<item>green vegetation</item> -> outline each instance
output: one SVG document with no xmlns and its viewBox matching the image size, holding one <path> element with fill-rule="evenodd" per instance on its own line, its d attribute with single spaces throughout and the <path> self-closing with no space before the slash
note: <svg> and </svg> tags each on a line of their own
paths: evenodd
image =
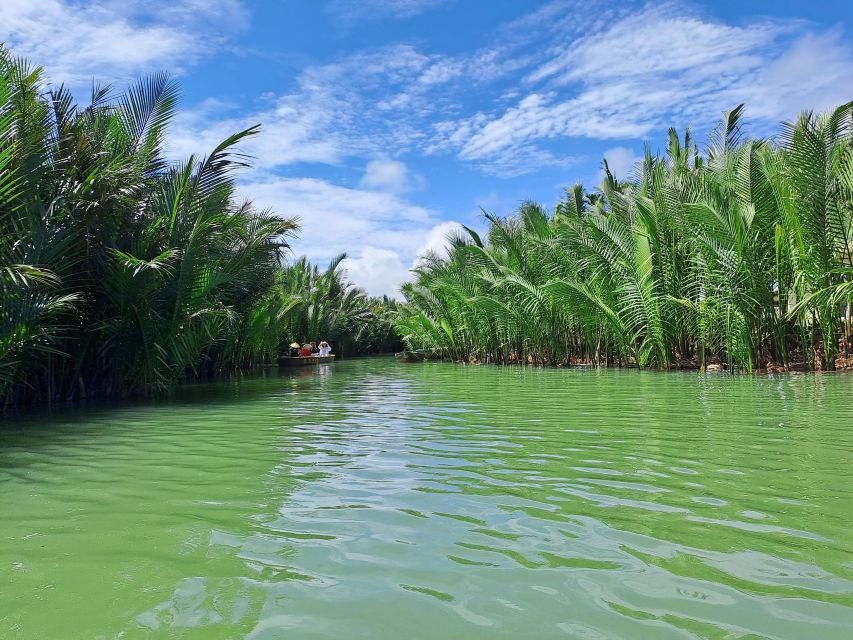
<svg viewBox="0 0 853 640">
<path fill-rule="evenodd" d="M 259 210 L 235 197 L 234 171 L 248 164 L 235 146 L 259 130 L 256 126 L 227 138 L 207 156 L 170 164 L 162 153 L 166 129 L 175 112 L 178 86 L 163 74 L 146 77 L 115 98 L 108 87 L 94 86 L 89 106 L 78 108 L 66 89 L 45 86 L 40 69 L 0 52 L 0 408 L 32 402 L 159 393 L 184 380 L 274 361 L 291 340 L 327 339 L 344 355 L 395 351 L 400 333 L 410 347 L 434 349 L 452 358 L 504 363 L 628 365 L 663 368 L 721 362 L 743 369 L 796 367 L 832 369 L 849 363 L 853 277 L 853 102 L 825 115 L 803 114 L 773 141 L 746 139 L 740 133 L 741 106 L 725 116 L 702 155 L 687 131 L 682 140 L 673 129 L 665 155 L 647 155 L 633 180 L 616 180 L 605 163 L 605 179 L 593 194 L 576 184 L 551 213 L 530 202 L 508 219 L 487 215 L 490 226 L 485 241 L 472 231 L 450 238 L 449 256 L 425 255 L 412 283 L 404 286 L 407 305 L 369 297 L 347 280 L 339 255 L 324 272 L 304 259 L 284 263 L 299 220 Z"/>
<path fill-rule="evenodd" d="M 835 368 L 840 356 L 848 356 L 853 276 L 853 102 L 822 116 L 804 112 L 794 123 L 785 123 L 777 141 L 747 139 L 740 134 L 741 106 L 726 115 L 701 155 L 688 132 L 681 138 L 671 129 L 665 155 L 647 153 L 638 174 L 630 181 L 616 180 L 605 163 L 605 178 L 594 194 L 575 184 L 551 213 L 531 202 L 506 219 L 487 214 L 489 229 L 485 242 L 473 231 L 452 238 L 448 257 L 427 255 L 416 272 L 416 281 L 403 289 L 408 302 L 398 326 L 409 346 L 436 349 L 453 358 L 495 362 L 578 363 L 664 368 L 720 362 L 749 371 L 758 368 Z"/>
<path fill-rule="evenodd" d="M 258 321 L 270 321 L 280 315 L 283 321 L 278 331 L 279 335 L 294 336 L 296 340 L 320 338 L 328 340 L 334 345 L 336 354 L 351 355 L 389 353 L 401 346 L 395 328 L 398 304 L 395 300 L 384 297 L 366 297 L 365 292 L 349 283 L 340 267 L 345 255 L 334 258 L 326 271 L 321 271 L 302 257 L 288 267 L 278 271 L 276 286 L 269 291 L 269 306 L 260 310 Z"/>
<path fill-rule="evenodd" d="M 248 162 L 234 146 L 258 131 L 256 126 L 227 138 L 208 156 L 171 164 L 162 153 L 165 131 L 174 114 L 178 87 L 163 74 L 143 79 L 115 98 L 108 87 L 93 87 L 90 105 L 78 108 L 66 89 L 45 87 L 40 69 L 0 52 L 0 408 L 42 400 L 145 394 L 165 391 L 184 379 L 272 361 L 291 340 L 325 338 L 353 353 L 391 347 L 393 302 L 373 300 L 347 282 L 338 261 L 322 273 L 303 260 L 284 267 L 285 239 L 299 228 L 296 218 L 283 218 L 235 199 L 234 171 Z"/>
</svg>

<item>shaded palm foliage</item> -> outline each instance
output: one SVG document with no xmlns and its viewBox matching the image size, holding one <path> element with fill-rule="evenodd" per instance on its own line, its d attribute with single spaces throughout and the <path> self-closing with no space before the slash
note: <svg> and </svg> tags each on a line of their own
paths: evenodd
<svg viewBox="0 0 853 640">
<path fill-rule="evenodd" d="M 803 114 L 774 141 L 745 139 L 740 129 L 742 106 L 725 115 L 702 154 L 687 132 L 682 139 L 671 129 L 666 153 L 655 157 L 648 152 L 632 180 L 618 181 L 604 164 L 605 178 L 594 194 L 575 184 L 552 212 L 530 202 L 506 219 L 487 214 L 488 236 L 484 241 L 473 231 L 449 238 L 449 256 L 426 255 L 416 272 L 416 281 L 404 287 L 407 302 L 398 326 L 410 346 L 437 349 L 451 357 L 495 362 L 590 363 L 663 368 L 722 360 L 745 370 L 798 363 L 810 367 L 834 369 L 839 348 L 848 349 L 853 281 L 853 102 L 825 115 Z"/>
<path fill-rule="evenodd" d="M 308 318 L 306 329 L 343 337 L 372 315 L 364 294 L 353 289 L 331 270 L 315 279 L 304 278 L 305 262 L 282 268 L 286 237 L 297 229 L 297 219 L 283 218 L 236 200 L 233 172 L 247 163 L 234 146 L 257 131 L 257 126 L 228 137 L 205 158 L 193 157 L 179 163 L 167 162 L 162 150 L 166 129 L 175 112 L 179 88 L 165 75 L 148 76 L 117 97 L 106 87 L 94 87 L 88 106 L 79 107 L 65 89 L 45 86 L 41 70 L 0 50 L 0 407 L 38 400 L 138 394 L 165 390 L 185 378 L 275 359 L 296 323 Z"/>
</svg>

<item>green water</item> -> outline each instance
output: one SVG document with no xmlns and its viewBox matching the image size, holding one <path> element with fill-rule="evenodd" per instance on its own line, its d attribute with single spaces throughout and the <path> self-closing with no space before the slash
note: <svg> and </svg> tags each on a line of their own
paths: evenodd
<svg viewBox="0 0 853 640">
<path fill-rule="evenodd" d="M 725 638 L 850 639 L 853 631 L 853 376 L 737 377 L 627 371 L 573 371 L 461 366 L 437 363 L 403 365 L 383 359 L 337 363 L 308 371 L 190 387 L 166 403 L 86 409 L 7 420 L 0 432 L 0 638 L 30 640 L 168 638 L 218 639 L 347 638 L 381 639 L 550 638 L 611 639 Z"/>
</svg>

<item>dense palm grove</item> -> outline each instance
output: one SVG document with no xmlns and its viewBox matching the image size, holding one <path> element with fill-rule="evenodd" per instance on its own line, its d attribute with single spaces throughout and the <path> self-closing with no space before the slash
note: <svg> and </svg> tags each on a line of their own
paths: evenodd
<svg viewBox="0 0 853 640">
<path fill-rule="evenodd" d="M 688 133 L 682 138 L 672 129 L 664 156 L 647 155 L 631 181 L 616 180 L 605 163 L 605 179 L 594 194 L 576 184 L 551 213 L 536 204 L 525 204 L 509 219 L 488 215 L 489 229 L 485 241 L 472 231 L 450 239 L 449 256 L 428 255 L 421 263 L 415 282 L 403 289 L 409 303 L 398 326 L 410 346 L 434 349 L 450 357 L 490 362 L 585 363 L 662 368 L 723 363 L 742 370 L 804 368 L 832 369 L 849 354 L 853 284 L 853 102 L 821 117 L 807 112 L 784 126 L 776 141 L 746 139 L 740 132 L 741 107 L 727 114 L 702 154 Z"/>
<path fill-rule="evenodd" d="M 274 361 L 292 340 L 327 339 L 343 354 L 386 352 L 397 346 L 399 333 L 412 348 L 427 348 L 456 359 L 503 363 L 630 365 L 661 368 L 722 363 L 745 370 L 794 367 L 828 369 L 850 362 L 853 277 L 853 102 L 820 117 L 807 112 L 783 127 L 777 140 L 747 139 L 740 134 L 741 107 L 726 115 L 703 154 L 689 136 L 671 131 L 665 155 L 647 155 L 632 180 L 618 180 L 604 163 L 605 179 L 593 194 L 576 184 L 551 212 L 529 202 L 507 219 L 488 215 L 489 235 L 483 240 L 473 231 L 450 238 L 448 256 L 424 255 L 412 283 L 403 286 L 407 304 L 368 297 L 347 280 L 340 255 L 324 271 L 302 259 L 288 261 L 290 239 L 299 223 L 237 200 L 233 172 L 248 163 L 235 149 L 256 127 L 231 135 L 206 157 L 170 163 L 163 154 L 165 132 L 175 112 L 179 89 L 167 76 L 154 74 L 115 97 L 109 88 L 94 87 L 88 106 L 78 107 L 65 88 L 46 86 L 41 70 L 0 51 L 0 408 L 32 402 L 159 393 L 184 380 Z"/>
<path fill-rule="evenodd" d="M 166 128 L 174 113 L 179 89 L 164 75 L 150 76 L 114 98 L 109 88 L 94 88 L 89 105 L 79 108 L 65 88 L 45 86 L 41 70 L 0 50 L 0 408 L 36 401 L 156 393 L 170 388 L 181 380 L 275 360 L 291 340 L 325 339 L 349 353 L 390 349 L 393 342 L 393 301 L 370 299 L 347 281 L 338 259 L 324 272 L 302 260 L 285 267 L 286 238 L 298 230 L 297 220 L 257 209 L 236 199 L 233 171 L 247 162 L 233 147 L 258 130 L 252 127 L 225 140 L 205 158 L 192 157 L 178 164 L 166 162 L 162 150 Z"/>
</svg>

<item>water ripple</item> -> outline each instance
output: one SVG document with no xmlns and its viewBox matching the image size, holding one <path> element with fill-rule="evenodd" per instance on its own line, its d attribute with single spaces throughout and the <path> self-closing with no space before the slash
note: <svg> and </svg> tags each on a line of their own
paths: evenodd
<svg viewBox="0 0 853 640">
<path fill-rule="evenodd" d="M 296 638 L 712 638 L 853 638 L 853 434 L 849 428 L 853 405 L 849 376 L 744 377 L 472 367 L 432 363 L 405 367 L 386 360 L 342 362 L 311 371 L 188 387 L 169 403 L 99 408 L 23 418 L 0 429 L 0 478 L 7 517 L 0 521 L 0 611 L 0 638 L 64 637 Z"/>
</svg>

